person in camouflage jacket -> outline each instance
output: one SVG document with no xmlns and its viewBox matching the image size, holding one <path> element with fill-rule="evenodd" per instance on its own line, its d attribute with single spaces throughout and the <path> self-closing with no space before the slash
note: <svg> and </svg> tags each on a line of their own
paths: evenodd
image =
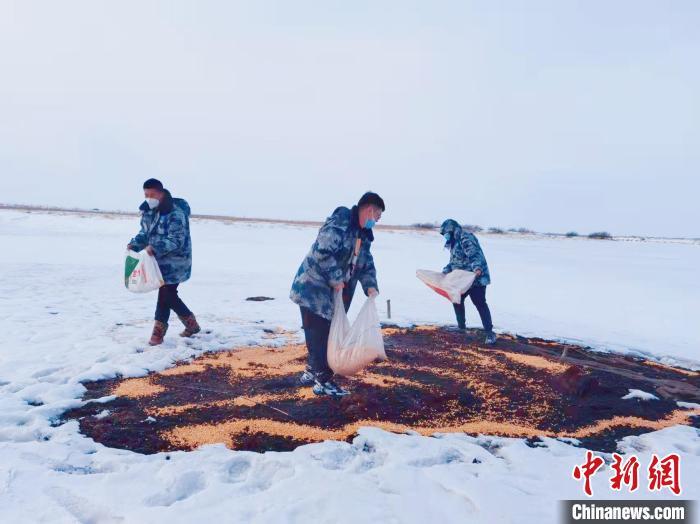
<svg viewBox="0 0 700 524">
<path fill-rule="evenodd" d="M 476 273 L 476 277 L 474 283 L 470 289 L 462 295 L 460 304 L 453 304 L 459 329 L 466 329 L 466 317 L 464 303 L 468 295 L 479 313 L 486 336 L 485 343 L 490 345 L 495 343 L 496 337 L 494 333 L 490 310 L 485 298 L 486 288 L 491 282 L 488 265 L 477 238 L 473 233 L 466 231 L 454 219 L 446 219 L 441 226 L 440 233 L 445 239 L 445 247 L 450 249 L 450 260 L 443 270 L 443 273 L 448 273 L 456 269 L 466 270 Z"/>
<path fill-rule="evenodd" d="M 159 290 L 153 331 L 149 344 L 154 345 L 162 343 L 168 327 L 168 322 L 171 309 L 175 312 L 186 327 L 181 336 L 190 337 L 201 330 L 194 315 L 179 297 L 177 289 L 180 283 L 187 281 L 191 277 L 192 251 L 189 225 L 190 207 L 184 199 L 173 198 L 168 190 L 163 188 L 162 183 L 155 179 L 148 179 L 143 186 L 146 199 L 140 206 L 141 216 L 141 230 L 129 243 L 127 248 L 136 251 L 145 250 L 156 258 L 165 283 Z"/>
<path fill-rule="evenodd" d="M 333 373 L 327 363 L 327 343 L 333 312 L 334 291 L 341 289 L 345 308 L 349 309 L 358 281 L 367 296 L 378 295 L 376 271 L 370 248 L 374 239 L 372 228 L 385 209 L 384 201 L 376 194 L 368 191 L 352 209 L 341 207 L 337 208 L 319 230 L 316 240 L 301 264 L 292 283 L 290 299 L 300 307 L 308 354 L 308 366 L 301 378 L 302 385 L 314 385 L 314 392 L 318 394 L 343 395 L 348 393 L 332 381 Z"/>
</svg>

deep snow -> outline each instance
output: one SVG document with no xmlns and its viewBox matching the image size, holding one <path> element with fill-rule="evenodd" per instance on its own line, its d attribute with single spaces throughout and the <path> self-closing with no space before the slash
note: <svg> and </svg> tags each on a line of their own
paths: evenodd
<svg viewBox="0 0 700 524">
<path fill-rule="evenodd" d="M 146 348 L 155 296 L 126 293 L 122 281 L 124 248 L 139 226 L 136 218 L 30 213 L 0 210 L 0 240 L 6 251 L 0 263 L 0 483 L 0 522 L 181 522 L 224 517 L 229 521 L 302 522 L 313 516 L 317 522 L 346 522 L 503 521 L 524 522 L 555 521 L 558 499 L 583 498 L 580 485 L 570 477 L 573 466 L 583 461 L 584 451 L 561 441 L 546 440 L 542 447 L 529 448 L 523 440 L 452 435 L 435 438 L 391 434 L 368 427 L 352 444 L 333 442 L 304 446 L 291 453 L 250 454 L 212 445 L 197 451 L 145 456 L 104 447 L 80 435 L 75 421 L 53 428 L 51 423 L 63 410 L 80 404 L 81 380 L 143 373 L 166 368 L 176 360 L 206 351 L 259 343 L 285 343 L 264 337 L 266 329 L 299 329 L 298 310 L 287 298 L 292 277 L 315 235 L 315 227 L 195 220 L 192 225 L 194 260 L 193 279 L 181 287 L 181 295 L 211 333 L 190 341 L 177 338 L 178 323 L 175 319 L 165 345 Z M 699 369 L 700 249 L 697 245 L 480 235 L 494 280 L 487 294 L 497 330 L 581 342 L 605 350 L 644 353 L 662 361 Z M 452 307 L 415 278 L 415 269 L 441 269 L 448 256 L 437 233 L 377 230 L 374 251 L 379 276 L 380 304 L 391 298 L 393 320 L 402 323 L 452 323 Z M 700 467 L 700 437 L 696 429 L 681 426 L 625 440 L 620 449 L 637 453 L 644 465 L 651 453 L 679 452 L 683 458 L 683 498 L 698 499 Z M 599 498 L 611 498 L 605 473 L 594 478 L 594 490 Z M 246 296 L 274 296 L 274 301 L 246 302 Z M 640 490 L 634 498 L 669 497 Z M 475 326 L 476 312 L 468 307 L 468 323 Z M 357 311 L 363 300 L 357 295 L 353 308 Z"/>
</svg>

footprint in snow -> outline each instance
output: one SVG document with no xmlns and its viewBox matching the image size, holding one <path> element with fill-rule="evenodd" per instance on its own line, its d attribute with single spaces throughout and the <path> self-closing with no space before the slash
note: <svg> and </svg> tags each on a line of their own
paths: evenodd
<svg viewBox="0 0 700 524">
<path fill-rule="evenodd" d="M 358 457 L 358 450 L 344 443 L 336 443 L 339 444 L 331 449 L 324 448 L 321 452 L 312 453 L 312 458 L 319 461 L 321 465 L 324 469 L 335 470 L 345 469 L 352 461 Z"/>
<path fill-rule="evenodd" d="M 295 471 L 293 466 L 287 463 L 262 459 L 255 462 L 251 472 L 247 476 L 245 483 L 245 489 L 252 492 L 266 491 L 274 484 L 287 479 L 293 476 Z"/>
<path fill-rule="evenodd" d="M 31 375 L 32 377 L 37 379 L 45 377 L 54 373 L 60 370 L 62 368 L 56 367 L 50 367 L 52 368 L 48 368 L 41 370 L 40 370 Z"/>
<path fill-rule="evenodd" d="M 408 464 L 415 467 L 430 467 L 438 465 L 443 465 L 457 462 L 461 463 L 466 461 L 462 453 L 456 449 L 448 449 L 437 455 L 416 460 L 409 462 Z"/>
<path fill-rule="evenodd" d="M 203 473 L 198 471 L 190 471 L 181 475 L 164 491 L 153 495 L 145 499 L 144 503 L 149 506 L 170 506 L 179 501 L 184 500 L 206 488 L 206 484 Z"/>
<path fill-rule="evenodd" d="M 248 476 L 249 471 L 251 470 L 252 464 L 251 458 L 244 456 L 240 457 L 237 457 L 231 460 L 225 465 L 222 480 L 228 483 L 236 483 L 244 481 Z"/>
<path fill-rule="evenodd" d="M 77 520 L 80 524 L 114 524 L 124 522 L 124 517 L 113 515 L 105 508 L 99 506 L 85 498 L 79 496 L 67 489 L 59 486 L 45 488 L 45 493 L 49 496 L 60 506 Z"/>
</svg>

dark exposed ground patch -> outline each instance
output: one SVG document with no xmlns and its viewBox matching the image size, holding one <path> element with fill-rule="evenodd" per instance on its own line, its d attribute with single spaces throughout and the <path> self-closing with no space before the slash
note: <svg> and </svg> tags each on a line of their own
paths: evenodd
<svg viewBox="0 0 700 524">
<path fill-rule="evenodd" d="M 317 396 L 296 384 L 299 372 L 303 369 L 305 350 L 302 345 L 275 349 L 260 347 L 208 354 L 165 371 L 134 379 L 117 379 L 86 383 L 85 400 L 116 394 L 118 398 L 108 403 L 89 403 L 65 413 L 62 420 L 79 419 L 82 432 L 105 445 L 146 453 L 193 448 L 202 443 L 223 442 L 232 448 L 257 451 L 294 449 L 298 445 L 330 438 L 348 441 L 360 425 L 376 425 L 392 431 L 414 430 L 424 434 L 453 431 L 527 437 L 534 441 L 540 435 L 578 438 L 588 448 L 612 452 L 620 438 L 680 423 L 700 426 L 699 410 L 680 410 L 675 401 L 700 402 L 700 373 L 676 369 L 627 356 L 592 352 L 576 346 L 519 337 L 502 337 L 495 348 L 482 347 L 478 332 L 461 333 L 452 329 L 420 328 L 409 329 L 385 328 L 388 361 L 375 364 L 357 378 L 341 379 L 353 394 L 341 400 Z M 660 400 L 645 401 L 621 399 L 632 388 L 656 394 Z M 108 416 L 94 417 L 106 408 Z"/>
</svg>

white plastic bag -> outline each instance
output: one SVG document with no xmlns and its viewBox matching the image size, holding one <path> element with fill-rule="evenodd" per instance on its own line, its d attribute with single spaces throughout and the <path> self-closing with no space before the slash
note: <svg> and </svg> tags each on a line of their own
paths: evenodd
<svg viewBox="0 0 700 524">
<path fill-rule="evenodd" d="M 129 250 L 126 252 L 125 269 L 125 286 L 129 291 L 137 293 L 143 293 L 152 291 L 158 289 L 165 284 L 159 267 L 155 258 L 144 250 L 137 252 Z"/>
<path fill-rule="evenodd" d="M 385 360 L 386 356 L 379 320 L 374 297 L 368 298 L 359 313 L 354 323 L 351 326 L 342 301 L 342 291 L 336 291 L 334 299 L 334 312 L 330 329 L 327 351 L 328 364 L 334 373 L 344 376 L 354 375 L 367 366 L 376 359 Z"/>
<path fill-rule="evenodd" d="M 453 303 L 458 304 L 461 302 L 461 296 L 469 290 L 473 283 L 476 276 L 474 272 L 456 269 L 446 274 L 428 270 L 416 270 L 416 276 L 428 286 L 439 294 L 447 298 Z"/>
</svg>

